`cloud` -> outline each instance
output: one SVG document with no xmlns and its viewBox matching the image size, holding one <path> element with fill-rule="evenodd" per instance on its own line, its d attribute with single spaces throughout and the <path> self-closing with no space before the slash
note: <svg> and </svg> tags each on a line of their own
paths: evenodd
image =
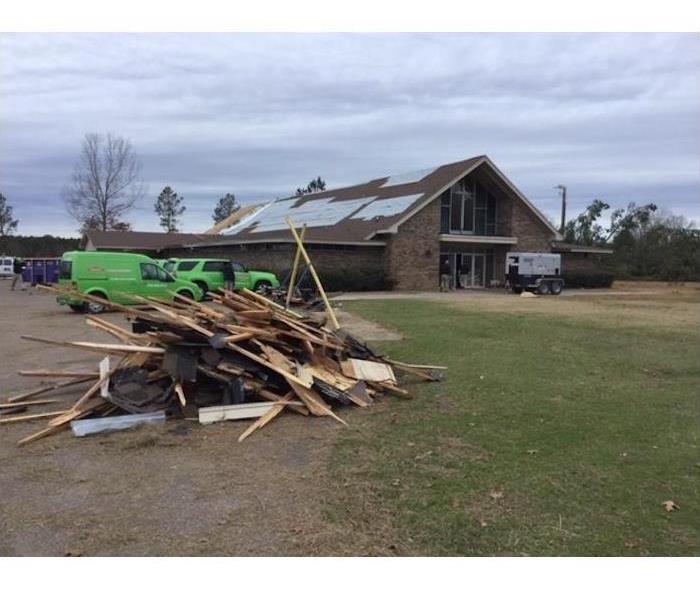
<svg viewBox="0 0 700 600">
<path fill-rule="evenodd" d="M 61 208 L 60 191 L 70 173 L 84 133 L 111 131 L 129 137 L 142 158 L 150 193 L 130 219 L 138 229 L 158 228 L 151 204 L 163 186 L 170 185 L 186 198 L 186 229 L 196 231 L 207 227 L 216 199 L 230 191 L 246 202 L 284 195 L 320 173 L 332 185 L 342 185 L 486 153 L 543 209 L 555 217 L 558 204 L 554 184 L 567 183 L 573 211 L 598 196 L 615 205 L 650 200 L 698 220 L 700 133 L 700 38 L 694 35 L 526 34 L 162 34 L 38 35 L 14 34 L 0 36 L 0 188 L 15 208 L 22 233 L 72 233 L 76 228 Z"/>
</svg>

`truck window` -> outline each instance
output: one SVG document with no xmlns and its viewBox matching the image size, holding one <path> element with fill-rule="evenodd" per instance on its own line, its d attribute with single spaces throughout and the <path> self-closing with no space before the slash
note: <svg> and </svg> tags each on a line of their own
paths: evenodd
<svg viewBox="0 0 700 600">
<path fill-rule="evenodd" d="M 60 261 L 59 274 L 59 278 L 64 279 L 70 279 L 72 275 L 72 261 L 65 261 Z"/>
<path fill-rule="evenodd" d="M 219 272 L 223 271 L 224 265 L 224 261 L 211 261 L 205 263 L 202 269 L 203 272 Z"/>
<path fill-rule="evenodd" d="M 142 280 L 159 280 L 158 268 L 155 264 L 147 263 L 140 263 L 140 267 L 141 275 Z"/>
<path fill-rule="evenodd" d="M 177 271 L 181 272 L 185 272 L 193 270 L 196 265 L 197 265 L 198 261 L 181 261 L 177 267 Z"/>
<path fill-rule="evenodd" d="M 238 263 L 234 263 L 236 262 L 232 263 L 234 271 L 237 272 L 246 272 L 246 270 L 244 266 Z"/>
</svg>

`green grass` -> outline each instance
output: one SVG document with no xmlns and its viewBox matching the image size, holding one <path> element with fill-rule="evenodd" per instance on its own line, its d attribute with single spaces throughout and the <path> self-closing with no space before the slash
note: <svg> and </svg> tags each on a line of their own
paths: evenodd
<svg viewBox="0 0 700 600">
<path fill-rule="evenodd" d="M 696 330 L 672 335 L 667 331 L 623 329 L 583 319 L 466 311 L 418 300 L 346 302 L 345 307 L 364 317 L 386 324 L 406 334 L 407 340 L 373 345 L 396 359 L 449 366 L 443 383 L 410 385 L 416 399 L 383 401 L 362 418 L 360 425 L 346 430 L 334 451 L 330 470 L 336 484 L 331 502 L 330 518 L 353 523 L 368 535 L 387 536 L 394 541 L 379 540 L 371 553 L 478 555 L 694 555 L 698 553 L 700 455 L 698 451 L 698 386 L 700 379 L 700 336 Z M 668 514 L 660 504 L 673 499 L 681 509 Z"/>
</svg>

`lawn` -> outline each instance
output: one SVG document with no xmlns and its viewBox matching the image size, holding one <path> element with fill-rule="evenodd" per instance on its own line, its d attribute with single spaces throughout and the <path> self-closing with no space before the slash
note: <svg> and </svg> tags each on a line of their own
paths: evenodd
<svg viewBox="0 0 700 600">
<path fill-rule="evenodd" d="M 671 328 L 646 322 L 642 328 L 622 319 L 616 322 L 613 303 L 608 319 L 482 309 L 416 300 L 347 301 L 344 308 L 402 332 L 407 340 L 373 345 L 395 358 L 417 363 L 443 364 L 449 367 L 443 383 L 411 385 L 414 400 L 393 399 L 374 407 L 361 423 L 344 431 L 334 451 L 330 469 L 333 486 L 329 501 L 328 518 L 351 523 L 378 543 L 368 553 L 440 555 L 698 555 L 700 456 L 698 450 L 698 393 L 700 378 L 700 334 L 696 327 Z M 668 513 L 661 503 L 672 499 L 680 509 Z"/>
</svg>

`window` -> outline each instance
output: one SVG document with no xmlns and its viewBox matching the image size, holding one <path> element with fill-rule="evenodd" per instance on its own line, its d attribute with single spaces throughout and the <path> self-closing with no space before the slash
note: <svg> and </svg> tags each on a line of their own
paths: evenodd
<svg viewBox="0 0 700 600">
<path fill-rule="evenodd" d="M 223 271 L 224 267 L 225 261 L 209 261 L 204 264 L 202 271 L 205 272 L 219 272 Z"/>
<path fill-rule="evenodd" d="M 440 222 L 440 233 L 449 233 L 450 229 L 450 190 L 448 189 L 441 195 Z"/>
<path fill-rule="evenodd" d="M 246 272 L 246 270 L 244 266 L 239 263 L 235 263 L 235 261 L 232 265 L 235 272 Z"/>
<path fill-rule="evenodd" d="M 441 212 L 440 233 L 466 233 L 478 235 L 496 235 L 496 198 L 480 183 L 468 176 L 442 195 L 440 208 Z"/>
<path fill-rule="evenodd" d="M 155 264 L 147 263 L 141 263 L 140 266 L 141 276 L 142 280 L 158 280 L 158 269 Z"/>
<path fill-rule="evenodd" d="M 198 261 L 181 261 L 177 267 L 177 271 L 184 272 L 190 271 L 194 269 L 194 268 L 198 263 Z"/>
<path fill-rule="evenodd" d="M 174 281 L 174 278 L 164 269 L 158 266 L 156 266 L 157 276 L 158 281 L 165 282 L 170 282 Z"/>
<path fill-rule="evenodd" d="M 72 275 L 72 261 L 61 261 L 59 269 L 59 278 L 64 279 L 70 279 Z"/>
</svg>

